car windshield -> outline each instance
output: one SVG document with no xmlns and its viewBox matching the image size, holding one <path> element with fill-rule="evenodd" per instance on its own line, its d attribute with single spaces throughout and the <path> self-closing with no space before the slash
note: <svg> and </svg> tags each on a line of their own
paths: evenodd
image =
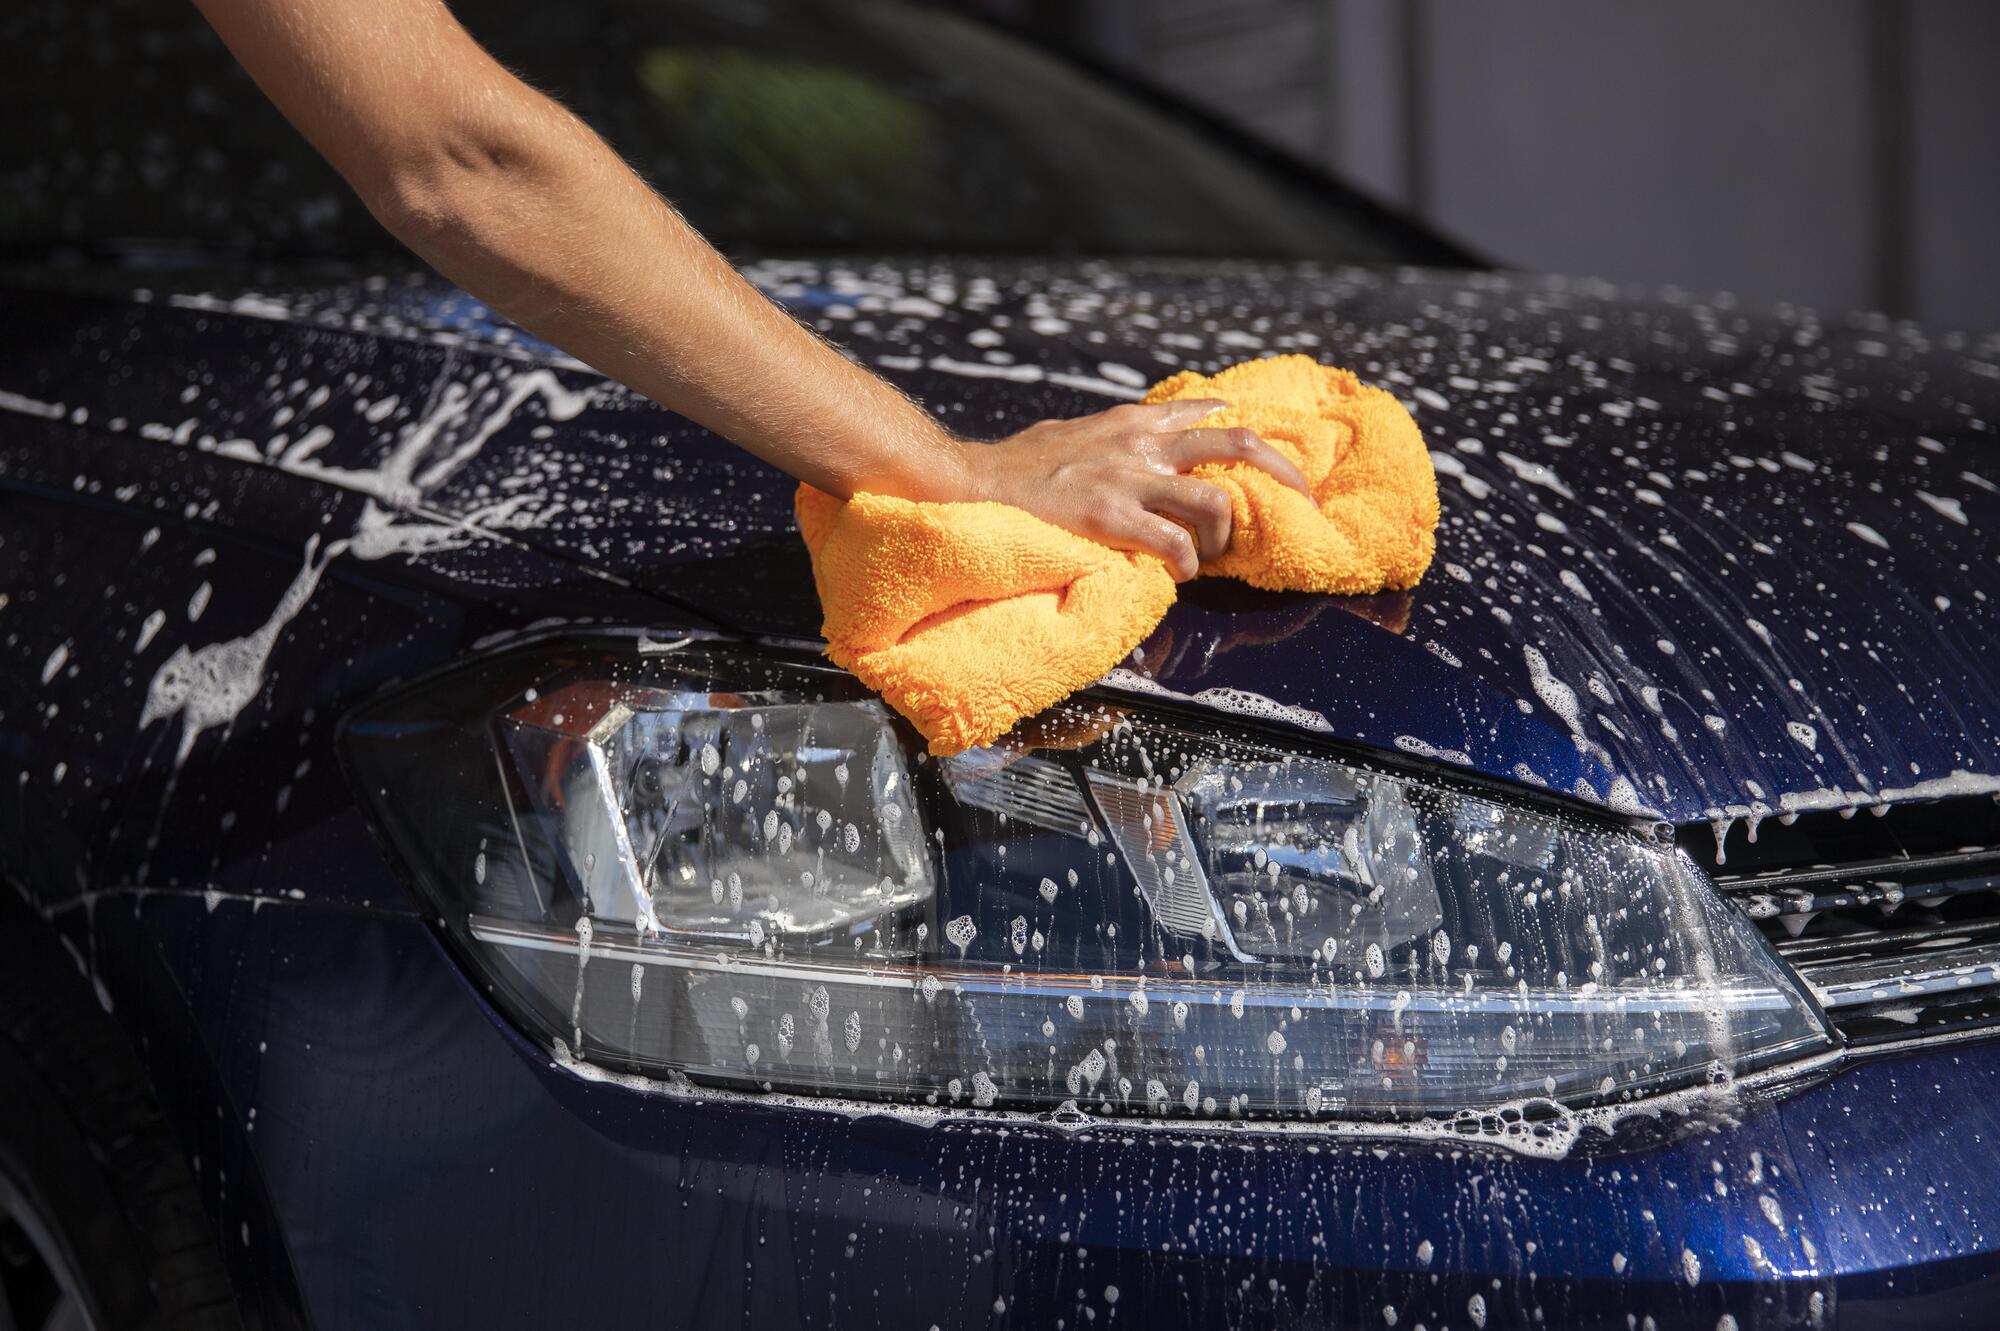
<svg viewBox="0 0 2000 1331">
<path fill-rule="evenodd" d="M 1198 125 L 978 22 L 926 5 L 879 0 L 834 4 L 795 0 L 466 0 L 454 10 L 503 62 L 579 111 L 718 244 L 735 254 L 837 252 L 1285 257 L 1359 263 L 1435 260 L 1439 245 L 1309 174 L 1268 165 Z M 94 250 L 183 244 L 200 252 L 356 256 L 390 244 L 354 198 L 261 97 L 189 6 L 134 0 L 79 7 L 60 0 L 21 0 L 0 16 L 0 249 L 17 254 L 61 246 Z"/>
</svg>

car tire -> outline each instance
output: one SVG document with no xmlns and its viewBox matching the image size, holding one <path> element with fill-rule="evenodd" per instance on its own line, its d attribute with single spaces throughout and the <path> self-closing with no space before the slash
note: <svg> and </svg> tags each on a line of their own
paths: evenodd
<svg viewBox="0 0 2000 1331">
<path fill-rule="evenodd" d="M 91 1328 L 95 1331 L 240 1331 L 242 1324 L 221 1256 L 187 1163 L 173 1139 L 135 1053 L 47 924 L 6 883 L 0 883 L 0 1325 Z"/>
</svg>

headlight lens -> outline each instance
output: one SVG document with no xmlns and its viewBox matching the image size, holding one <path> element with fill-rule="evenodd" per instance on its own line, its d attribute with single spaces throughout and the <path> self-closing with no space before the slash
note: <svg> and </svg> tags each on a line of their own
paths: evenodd
<svg viewBox="0 0 2000 1331">
<path fill-rule="evenodd" d="M 1824 1024 L 1758 935 L 1671 846 L 1561 806 L 1486 793 L 1437 777 L 1086 701 L 1055 711 L 992 748 L 934 762 L 907 728 L 846 676 L 802 659 L 699 641 L 648 653 L 618 644 L 502 655 L 367 709 L 347 727 L 347 756 L 390 839 L 464 954 L 518 1022 L 593 1062 L 749 1087 L 951 1104 L 1228 1118 L 1448 1114 L 1543 1097 L 1574 1104 L 1666 1089 L 1824 1047 Z"/>
<path fill-rule="evenodd" d="M 646 937 L 758 947 L 769 938 L 776 946 L 851 931 L 894 933 L 913 909 L 934 899 L 930 850 L 924 846 L 908 766 L 879 702 L 801 702 L 781 695 L 749 696 L 590 680 L 524 701 L 500 719 L 502 741 L 513 759 L 529 809 L 550 824 L 553 845 L 589 919 Z"/>
</svg>

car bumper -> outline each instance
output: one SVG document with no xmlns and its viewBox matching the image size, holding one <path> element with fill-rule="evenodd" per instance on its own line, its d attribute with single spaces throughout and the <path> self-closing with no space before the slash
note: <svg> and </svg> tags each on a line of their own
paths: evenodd
<svg viewBox="0 0 2000 1331">
<path fill-rule="evenodd" d="M 1094 1125 L 1072 1130 L 1024 1119 L 848 1113 L 578 1074 L 522 1039 L 482 1000 L 424 922 L 410 915 L 158 893 L 100 899 L 95 909 L 98 960 L 166 1083 L 238 1279 L 316 1328 L 585 1325 L 1097 1326 L 1630 1327 L 1907 1327 L 1987 1324 L 1981 1280 L 2000 1271 L 2000 1174 L 1988 1162 L 2000 1133 L 2000 1045 L 1972 1042 L 1869 1058 L 1771 1100 L 1724 1102 L 1695 1119 L 1640 1120 L 1549 1158 L 1453 1142 Z"/>
</svg>

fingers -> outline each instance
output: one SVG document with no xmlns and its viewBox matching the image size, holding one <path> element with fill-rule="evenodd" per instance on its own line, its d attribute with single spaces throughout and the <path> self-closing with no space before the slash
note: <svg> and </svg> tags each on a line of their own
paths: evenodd
<svg viewBox="0 0 2000 1331">
<path fill-rule="evenodd" d="M 1228 550 L 1233 518 L 1230 497 L 1224 489 L 1209 482 L 1181 475 L 1164 475 L 1139 490 L 1140 501 L 1148 509 L 1171 518 L 1194 533 L 1200 560 L 1217 559 Z"/>
<path fill-rule="evenodd" d="M 1198 573 L 1199 557 L 1195 539 L 1186 528 L 1169 518 L 1140 509 L 1106 521 L 1095 537 L 1114 548 L 1146 551 L 1159 557 L 1177 582 L 1186 582 Z"/>
<path fill-rule="evenodd" d="M 1102 414 L 1106 420 L 1144 432 L 1162 432 L 1184 429 L 1229 404 L 1217 399 L 1183 399 L 1152 404 L 1132 403 L 1112 408 Z"/>
<path fill-rule="evenodd" d="M 1224 461 L 1248 462 L 1309 497 L 1310 488 L 1296 466 L 1252 431 L 1242 427 L 1189 429 L 1181 431 L 1167 440 L 1166 455 L 1176 471 L 1184 472 L 1201 463 Z"/>
</svg>

